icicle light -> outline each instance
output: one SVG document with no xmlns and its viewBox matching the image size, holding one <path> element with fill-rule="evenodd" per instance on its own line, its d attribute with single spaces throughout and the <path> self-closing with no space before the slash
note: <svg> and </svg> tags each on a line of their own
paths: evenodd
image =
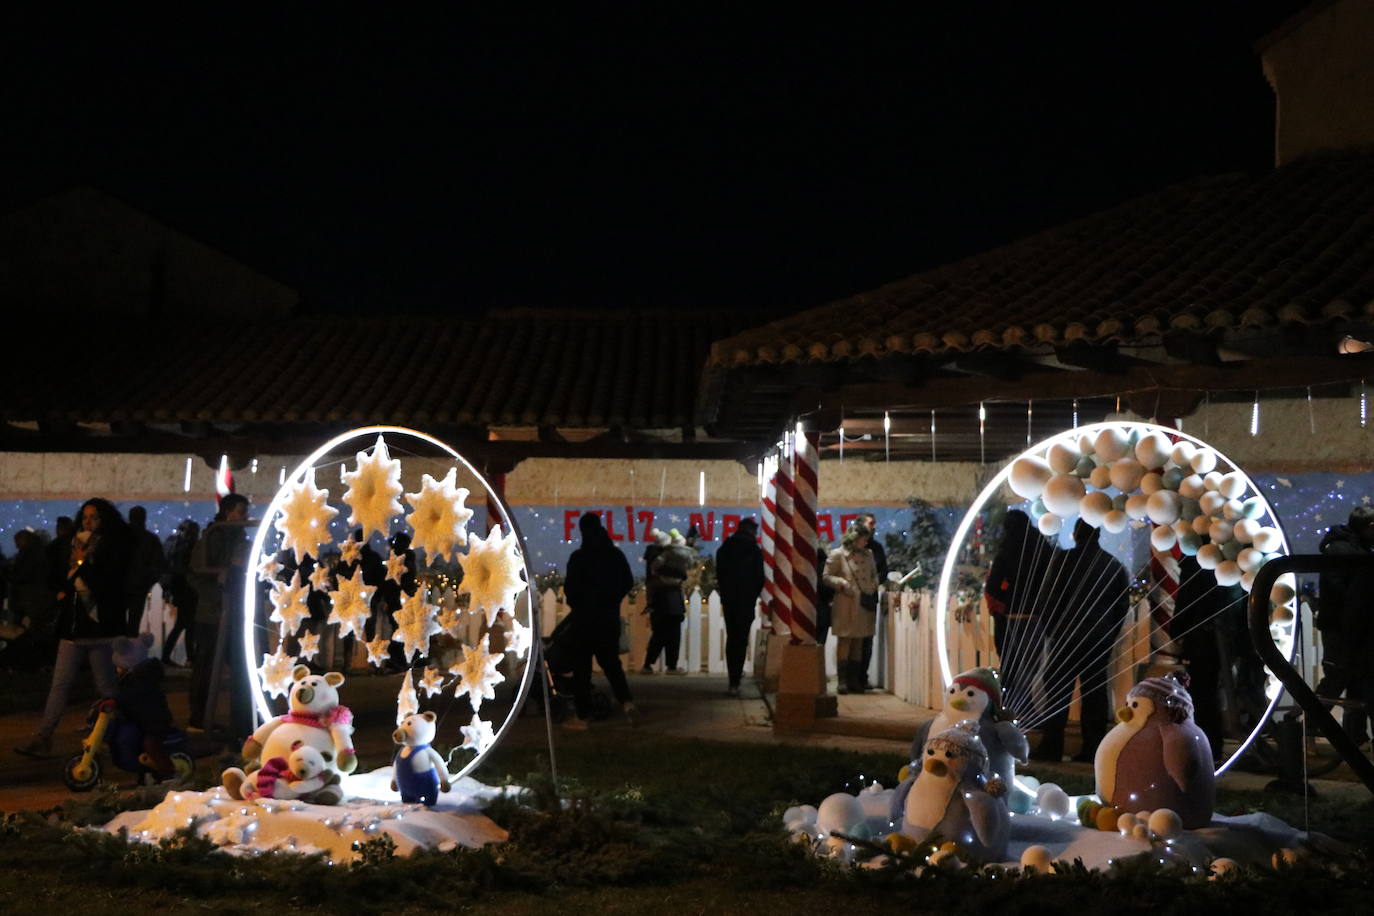
<svg viewBox="0 0 1374 916">
<path fill-rule="evenodd" d="M 1252 403 L 1252 408 L 1250 424 L 1250 434 L 1253 438 L 1258 436 L 1260 427 L 1260 416 L 1259 393 L 1257 389 Z"/>
<path fill-rule="evenodd" d="M 1368 414 L 1367 411 L 1367 393 L 1366 382 L 1363 378 L 1361 381 L 1359 411 L 1360 423 L 1361 428 L 1367 427 Z"/>
<path fill-rule="evenodd" d="M 985 430 L 987 414 L 984 402 L 980 401 L 978 414 L 979 420 L 980 450 L 980 463 L 986 464 L 985 445 Z"/>
<path fill-rule="evenodd" d="M 936 414 L 933 408 L 930 413 L 930 434 L 931 456 L 932 461 L 936 461 Z"/>
<path fill-rule="evenodd" d="M 1072 427 L 1076 429 L 1079 425 L 1079 416 L 1078 399 L 1074 398 L 1072 402 Z"/>
<path fill-rule="evenodd" d="M 883 423 L 884 431 L 885 460 L 890 462 L 890 434 L 891 424 L 890 413 L 885 410 Z"/>
<path fill-rule="evenodd" d="M 1316 435 L 1314 408 L 1312 390 L 1309 385 L 1306 390 L 1306 395 L 1309 417 L 1309 426 L 1310 434 Z"/>
<path fill-rule="evenodd" d="M 186 460 L 183 486 L 184 492 L 189 492 L 191 487 L 191 482 L 193 458 L 189 457 Z"/>
<path fill-rule="evenodd" d="M 1026 431 L 1026 444 L 1028 448 L 1032 443 L 1033 401 L 1028 400 L 1027 404 L 1026 415 L 1027 424 Z"/>
<path fill-rule="evenodd" d="M 706 480 L 704 470 L 699 471 L 699 506 L 704 506 L 706 497 Z"/>
</svg>

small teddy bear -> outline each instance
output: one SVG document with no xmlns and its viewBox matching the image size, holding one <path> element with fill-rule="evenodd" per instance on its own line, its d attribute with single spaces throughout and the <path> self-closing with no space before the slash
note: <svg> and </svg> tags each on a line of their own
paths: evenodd
<svg viewBox="0 0 1374 916">
<path fill-rule="evenodd" d="M 243 799 L 256 802 L 267 798 L 285 800 L 327 796 L 326 787 L 336 784 L 341 777 L 330 766 L 332 754 L 297 741 L 289 758 L 274 757 L 265 762 L 261 768 L 244 778 L 240 788 Z"/>
<path fill-rule="evenodd" d="M 408 715 L 393 733 L 393 741 L 400 746 L 393 757 L 393 776 L 390 789 L 399 792 L 404 803 L 420 802 L 430 807 L 436 804 L 439 791 L 448 792 L 451 787 L 444 759 L 430 745 L 436 730 L 436 715 L 431 711 Z"/>
</svg>

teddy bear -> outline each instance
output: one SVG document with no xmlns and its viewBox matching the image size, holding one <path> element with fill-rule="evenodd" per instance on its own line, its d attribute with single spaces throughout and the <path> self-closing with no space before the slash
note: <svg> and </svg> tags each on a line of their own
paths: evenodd
<svg viewBox="0 0 1374 916">
<path fill-rule="evenodd" d="M 431 710 L 423 713 L 407 715 L 393 734 L 393 740 L 399 747 L 394 756 L 391 789 L 399 792 L 404 803 L 420 802 L 431 807 L 437 802 L 438 791 L 449 792 L 450 786 L 445 760 L 430 745 L 436 730 L 436 716 Z"/>
<path fill-rule="evenodd" d="M 293 682 L 288 701 L 289 712 L 262 724 L 245 743 L 242 750 L 245 768 L 228 768 L 222 775 L 223 786 L 232 798 L 242 798 L 241 787 L 258 769 L 274 759 L 287 760 L 298 745 L 312 747 L 324 754 L 328 768 L 340 775 L 350 773 L 357 767 L 357 759 L 352 744 L 352 713 L 347 707 L 340 705 L 337 688 L 344 683 L 344 675 L 335 671 L 322 675 L 311 675 L 307 666 L 299 665 L 293 669 Z M 320 789 L 305 800 L 323 804 L 338 804 L 343 798 L 342 786 L 336 782 Z"/>
<path fill-rule="evenodd" d="M 266 798 L 282 800 L 314 798 L 318 800 L 327 798 L 333 794 L 323 791 L 328 787 L 337 787 L 341 777 L 331 767 L 332 753 L 298 742 L 288 759 L 271 758 L 250 776 L 242 776 L 240 792 L 244 800 L 257 802 Z M 320 803 L 336 803 L 325 801 Z"/>
</svg>

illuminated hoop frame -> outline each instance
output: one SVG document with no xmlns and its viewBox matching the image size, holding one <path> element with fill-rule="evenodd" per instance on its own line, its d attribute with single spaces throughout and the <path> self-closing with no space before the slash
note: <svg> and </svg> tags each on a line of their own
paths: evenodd
<svg viewBox="0 0 1374 916">
<path fill-rule="evenodd" d="M 500 742 L 514 722 L 523 706 L 539 665 L 540 637 L 539 604 L 534 599 L 534 577 L 524 539 L 506 502 L 477 469 L 452 447 L 430 435 L 406 427 L 376 425 L 357 428 L 337 436 L 318 448 L 299 464 L 279 487 L 256 530 L 250 553 L 251 560 L 245 573 L 242 626 L 244 643 L 243 663 L 253 692 L 255 710 L 262 721 L 274 718 L 273 712 L 258 677 L 259 662 L 254 658 L 256 636 L 254 629 L 258 600 L 256 561 L 261 555 L 274 518 L 278 514 L 288 487 L 301 479 L 324 456 L 353 439 L 376 435 L 399 435 L 421 440 L 440 449 L 463 467 L 483 485 L 489 502 L 496 506 L 502 525 L 515 534 L 526 576 L 525 603 L 528 609 L 531 632 L 531 645 L 524 661 L 525 666 L 513 705 L 487 748 L 478 754 L 454 777 L 455 781 L 469 774 Z"/>
<path fill-rule="evenodd" d="M 1106 429 L 1137 431 L 1143 434 L 1157 432 L 1209 449 L 1241 476 L 1262 502 L 1265 512 L 1280 534 L 1282 555 L 1290 552 L 1288 540 L 1279 518 L 1259 487 L 1239 465 L 1217 449 L 1197 438 L 1179 430 L 1139 421 L 1107 421 L 1087 425 L 1056 434 L 1028 448 L 1003 466 L 999 473 L 983 488 L 965 515 L 952 538 L 941 573 L 937 595 L 936 622 L 937 651 L 943 683 L 947 687 L 952 683 L 953 675 L 950 664 L 946 630 L 951 582 L 963 542 L 980 511 L 1005 483 L 1016 460 L 1029 456 L 1042 456 L 1051 445 L 1061 441 L 1070 444 L 1077 450 L 1079 436 L 1094 435 Z M 1216 771 L 1217 777 L 1225 772 L 1246 750 L 1269 720 L 1283 693 L 1281 685 L 1253 730 L 1236 751 Z"/>
</svg>

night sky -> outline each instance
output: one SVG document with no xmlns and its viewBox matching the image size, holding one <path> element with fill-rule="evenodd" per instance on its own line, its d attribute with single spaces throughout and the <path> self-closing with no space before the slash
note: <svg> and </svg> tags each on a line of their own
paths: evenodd
<svg viewBox="0 0 1374 916">
<path fill-rule="evenodd" d="M 0 208 L 13 208 L 77 183 L 94 185 L 297 288 L 311 313 L 472 313 L 508 306 L 805 308 L 931 267 L 1189 177 L 1272 165 L 1274 103 L 1252 43 L 1302 5 L 1292 0 L 1209 0 L 1201 3 L 905 4 L 854 11 L 839 4 L 816 16 L 692 5 L 566 3 L 537 13 L 504 5 L 422 17 L 390 7 L 347 21 L 294 7 L 174 21 L 134 22 L 123 9 L 43 21 L 4 14 Z"/>
</svg>

